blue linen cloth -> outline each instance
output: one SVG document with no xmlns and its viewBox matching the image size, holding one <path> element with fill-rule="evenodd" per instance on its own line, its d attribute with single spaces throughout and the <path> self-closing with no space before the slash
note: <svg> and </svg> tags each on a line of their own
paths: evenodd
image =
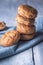
<svg viewBox="0 0 43 65">
<path fill-rule="evenodd" d="M 14 45 L 9 47 L 4 47 L 0 46 L 0 59 L 11 56 L 17 54 L 21 52 L 34 46 L 35 45 L 36 45 L 42 41 L 43 39 L 43 32 L 41 33 L 42 32 L 38 33 L 37 33 L 36 37 L 35 37 L 32 39 L 28 41 L 20 41 L 16 44 L 18 45 Z M 0 32 L 0 39 L 2 35 L 6 32 L 10 30 L 14 30 L 16 28 L 14 27 L 7 27 L 5 30 Z"/>
</svg>

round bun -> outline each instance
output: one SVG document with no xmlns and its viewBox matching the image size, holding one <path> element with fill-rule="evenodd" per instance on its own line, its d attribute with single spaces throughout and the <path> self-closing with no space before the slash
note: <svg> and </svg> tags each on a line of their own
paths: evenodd
<svg viewBox="0 0 43 65">
<path fill-rule="evenodd" d="M 20 39 L 23 40 L 30 40 L 35 37 L 35 32 L 34 34 L 26 35 L 22 34 Z"/>
<path fill-rule="evenodd" d="M 4 30 L 6 28 L 6 24 L 3 20 L 1 23 L 0 21 L 0 30 Z"/>
<path fill-rule="evenodd" d="M 21 16 L 29 18 L 33 18 L 37 17 L 37 10 L 34 8 L 28 5 L 20 5 L 18 8 L 18 12 Z"/>
<path fill-rule="evenodd" d="M 14 30 L 13 30 L 11 31 L 10 31 L 4 34 L 1 39 L 1 45 L 4 46 L 10 46 L 16 44 L 19 40 L 20 39 L 20 35 L 18 31 Z"/>
<path fill-rule="evenodd" d="M 18 14 L 16 17 L 16 21 L 21 24 L 28 25 L 34 25 L 34 23 L 35 19 L 25 18 L 27 17 L 22 17 L 22 16 Z"/>
<path fill-rule="evenodd" d="M 21 24 L 18 24 L 17 28 L 16 29 L 19 33 L 24 34 L 33 34 L 35 31 L 35 26 L 29 26 Z"/>
</svg>

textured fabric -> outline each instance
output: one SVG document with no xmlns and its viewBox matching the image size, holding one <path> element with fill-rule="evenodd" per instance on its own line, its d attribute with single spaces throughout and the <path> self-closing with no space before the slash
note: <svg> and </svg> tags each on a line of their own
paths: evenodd
<svg viewBox="0 0 43 65">
<path fill-rule="evenodd" d="M 43 42 L 40 42 L 42 43 L 38 45 L 33 48 L 34 54 L 35 65 L 43 65 Z M 36 52 L 37 52 L 37 53 L 36 54 Z"/>
<path fill-rule="evenodd" d="M 40 31 L 41 33 L 41 28 L 43 32 L 43 17 L 38 17 L 35 22 L 36 30 L 36 31 Z"/>
<path fill-rule="evenodd" d="M 27 50 L 26 50 L 23 52 L 19 54 L 15 55 L 11 57 L 5 58 L 7 59 L 0 60 L 0 65 L 33 65 L 32 52 L 32 48 Z"/>
<path fill-rule="evenodd" d="M 8 47 L 4 47 L 0 46 L 0 59 L 6 57 L 16 54 L 25 50 L 37 44 L 43 40 L 43 35 L 40 31 L 40 33 L 37 33 L 36 37 L 31 40 L 27 41 L 19 41 L 17 44 L 17 45 L 12 46 Z M 9 30 L 14 30 L 14 27 L 11 28 L 7 30 L 2 31 L 0 34 Z M 1 34 L 1 36 L 2 36 L 2 35 Z"/>
</svg>

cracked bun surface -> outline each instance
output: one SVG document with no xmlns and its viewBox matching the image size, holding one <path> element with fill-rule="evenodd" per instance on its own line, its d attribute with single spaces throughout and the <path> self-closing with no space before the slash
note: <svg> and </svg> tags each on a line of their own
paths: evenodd
<svg viewBox="0 0 43 65">
<path fill-rule="evenodd" d="M 20 36 L 20 35 L 18 31 L 14 30 L 13 30 L 11 31 L 10 31 L 4 34 L 1 39 L 1 45 L 4 46 L 10 46 L 16 44 L 17 44 L 18 40 L 19 42 Z"/>
<path fill-rule="evenodd" d="M 33 34 L 36 30 L 35 31 L 35 26 L 33 25 L 34 26 L 29 26 L 21 24 L 18 24 L 16 29 L 19 33 L 24 34 Z"/>
<path fill-rule="evenodd" d="M 17 22 L 21 24 L 28 25 L 34 25 L 35 21 L 35 19 L 25 18 L 27 17 L 22 17 L 21 15 L 17 14 L 16 19 Z"/>
<path fill-rule="evenodd" d="M 0 21 L 0 30 L 4 30 L 6 28 L 6 24 L 3 20 L 1 23 Z"/>
<path fill-rule="evenodd" d="M 29 18 L 33 18 L 37 17 L 37 13 L 38 13 L 36 9 L 31 6 L 27 5 L 20 5 L 18 8 L 18 12 L 21 16 Z"/>
</svg>

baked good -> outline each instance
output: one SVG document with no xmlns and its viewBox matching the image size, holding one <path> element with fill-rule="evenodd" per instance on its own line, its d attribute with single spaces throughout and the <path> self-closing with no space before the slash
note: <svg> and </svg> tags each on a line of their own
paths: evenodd
<svg viewBox="0 0 43 65">
<path fill-rule="evenodd" d="M 29 26 L 21 24 L 18 24 L 16 29 L 19 33 L 24 34 L 33 34 L 35 31 L 35 26 L 33 25 L 34 26 Z"/>
<path fill-rule="evenodd" d="M 21 16 L 29 18 L 33 18 L 37 17 L 37 10 L 31 6 L 27 5 L 20 5 L 18 8 L 18 12 Z"/>
<path fill-rule="evenodd" d="M 2 30 L 6 28 L 6 24 L 3 20 L 1 23 L 0 21 L 0 30 Z"/>
<path fill-rule="evenodd" d="M 1 38 L 0 41 L 1 43 Z"/>
<path fill-rule="evenodd" d="M 34 23 L 35 19 L 25 18 L 27 17 L 22 17 L 21 15 L 17 14 L 16 19 L 17 22 L 21 24 L 30 25 L 34 25 Z"/>
<path fill-rule="evenodd" d="M 35 37 L 35 33 L 31 34 L 30 35 L 28 34 L 29 35 L 21 34 L 21 38 L 19 39 L 24 40 L 30 40 Z"/>
<path fill-rule="evenodd" d="M 1 44 L 0 45 L 5 46 L 10 46 L 15 44 L 19 41 L 20 37 L 20 35 L 18 31 L 14 30 L 10 31 L 4 34 L 1 39 Z"/>
</svg>

